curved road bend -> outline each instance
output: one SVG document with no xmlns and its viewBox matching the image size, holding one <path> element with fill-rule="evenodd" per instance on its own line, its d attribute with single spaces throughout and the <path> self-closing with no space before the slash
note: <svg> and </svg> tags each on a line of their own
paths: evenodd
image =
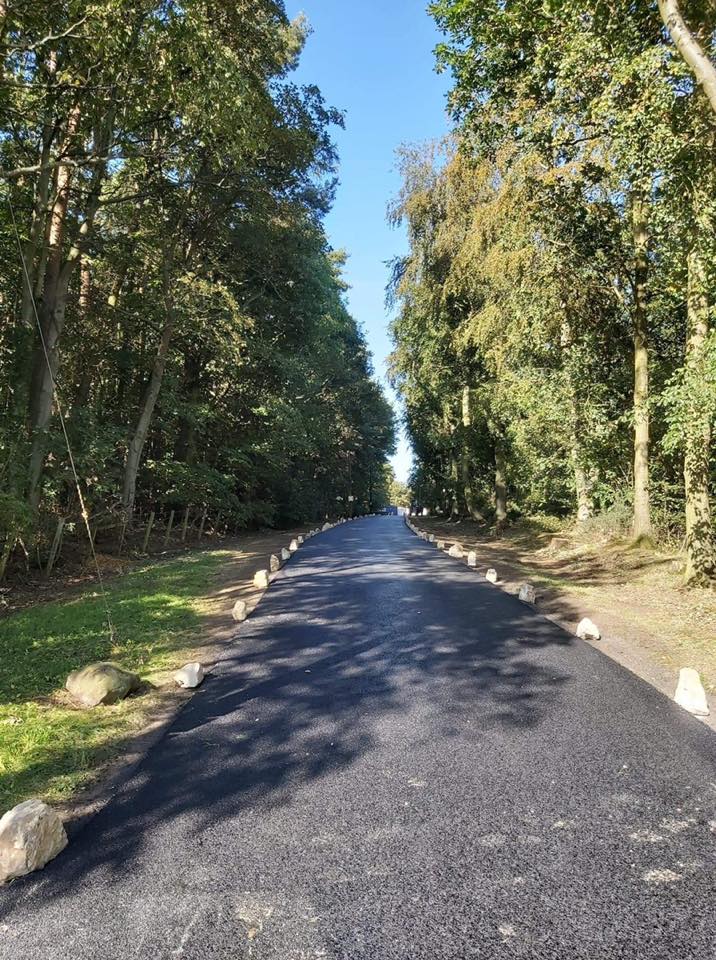
<svg viewBox="0 0 716 960">
<path fill-rule="evenodd" d="M 218 671 L 184 710 L 129 783 L 49 868 L 0 892 L 0 959 L 5 960 L 211 960 L 304 960 L 441 960 L 447 958 L 590 960 L 707 960 L 716 956 L 715 876 L 716 814 L 716 741 L 713 734 L 639 679 L 412 535 L 394 518 L 375 518 L 341 526 L 308 543 L 279 577 Z"/>
</svg>

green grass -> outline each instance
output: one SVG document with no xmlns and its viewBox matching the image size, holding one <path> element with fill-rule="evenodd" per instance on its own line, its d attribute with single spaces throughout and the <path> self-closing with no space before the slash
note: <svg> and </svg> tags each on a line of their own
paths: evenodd
<svg viewBox="0 0 716 960">
<path fill-rule="evenodd" d="M 213 575 L 227 554 L 218 550 L 145 567 L 108 583 L 107 590 L 116 636 L 114 642 L 109 638 L 101 596 L 95 590 L 72 600 L 41 604 L 0 621 L 0 812 L 33 795 L 55 802 L 66 800 L 110 757 L 120 752 L 124 743 L 145 724 L 147 711 L 157 700 L 151 689 L 118 705 L 87 710 L 76 709 L 62 691 L 68 672 L 94 661 L 111 659 L 138 673 L 150 683 L 165 679 L 166 672 L 181 664 L 184 655 L 201 645 L 202 599 L 208 592 Z"/>
</svg>

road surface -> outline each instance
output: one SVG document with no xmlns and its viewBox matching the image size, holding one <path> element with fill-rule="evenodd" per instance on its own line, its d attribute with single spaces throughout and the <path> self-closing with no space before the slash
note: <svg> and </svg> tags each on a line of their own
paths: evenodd
<svg viewBox="0 0 716 960">
<path fill-rule="evenodd" d="M 397 518 L 374 518 L 341 526 L 309 542 L 280 575 L 221 666 L 176 720 L 127 785 L 46 870 L 0 891 L 0 959 L 5 960 L 213 960 L 338 960 L 441 960 L 447 958 L 590 960 L 710 960 L 716 956 L 716 740 L 713 733 L 633 675 L 409 533 Z"/>
</svg>

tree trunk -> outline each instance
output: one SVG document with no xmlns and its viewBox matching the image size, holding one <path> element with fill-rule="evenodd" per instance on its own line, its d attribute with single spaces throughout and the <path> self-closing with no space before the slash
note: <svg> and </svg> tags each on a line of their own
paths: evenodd
<svg viewBox="0 0 716 960">
<path fill-rule="evenodd" d="M 153 414 L 160 391 L 175 325 L 173 297 L 171 288 L 173 256 L 173 251 L 165 251 L 162 280 L 165 309 L 165 322 L 149 381 L 140 405 L 140 412 L 134 432 L 128 446 L 123 475 L 122 501 L 126 516 L 131 520 L 134 508 L 138 470 Z"/>
<path fill-rule="evenodd" d="M 709 197 L 698 191 L 694 191 L 695 225 L 688 257 L 688 277 L 687 298 L 688 312 L 686 354 L 685 358 L 687 385 L 693 384 L 697 389 L 688 389 L 689 396 L 695 398 L 688 411 L 688 422 L 684 425 L 685 433 L 684 479 L 685 485 L 686 553 L 687 558 L 685 576 L 687 583 L 707 582 L 714 576 L 715 561 L 709 491 L 711 430 L 710 414 L 699 401 L 700 391 L 697 386 L 703 384 L 705 377 L 706 345 L 709 332 L 709 273 L 705 242 L 712 228 L 708 214 Z"/>
<path fill-rule="evenodd" d="M 566 317 L 562 324 L 561 345 L 563 352 L 563 365 L 570 408 L 571 419 L 570 426 L 570 452 L 574 476 L 578 523 L 584 523 L 594 515 L 594 502 L 592 493 L 593 483 L 593 472 L 588 465 L 582 440 L 583 427 L 581 406 L 577 384 L 578 373 L 575 369 L 575 362 L 572 347 L 572 326 Z"/>
<path fill-rule="evenodd" d="M 73 168 L 69 166 L 58 166 L 56 173 L 56 196 L 50 217 L 47 263 L 44 274 L 43 294 L 39 312 L 39 338 L 34 355 L 29 402 L 29 417 L 32 439 L 28 480 L 28 499 L 31 506 L 36 507 L 39 501 L 40 481 L 45 454 L 46 434 L 53 404 L 54 386 L 59 360 L 58 348 L 64 320 L 69 282 L 69 272 L 63 272 L 63 249 Z M 78 107 L 70 113 L 63 150 L 76 134 L 80 116 Z"/>
<path fill-rule="evenodd" d="M 495 440 L 494 454 L 495 456 L 495 506 L 496 524 L 498 532 L 504 529 L 507 519 L 507 494 L 506 471 L 506 461 L 503 437 L 499 436 Z"/>
<path fill-rule="evenodd" d="M 471 391 L 466 385 L 463 389 L 462 404 L 462 433 L 461 456 L 461 476 L 466 507 L 471 518 L 478 521 L 484 519 L 478 507 L 472 482 L 472 475 L 470 441 L 470 430 L 472 426 Z"/>
<path fill-rule="evenodd" d="M 702 88 L 715 114 L 716 112 L 716 68 L 683 18 L 679 7 L 678 0 L 658 0 L 659 10 L 663 21 L 679 53 L 692 71 L 698 83 Z"/>
<path fill-rule="evenodd" d="M 636 191 L 632 199 L 632 223 L 635 254 L 633 339 L 634 347 L 634 501 L 632 534 L 635 542 L 650 542 L 652 535 L 650 500 L 649 465 L 650 421 L 649 416 L 649 361 L 647 341 L 648 318 L 647 310 L 648 254 L 647 205 L 643 192 Z"/>
</svg>

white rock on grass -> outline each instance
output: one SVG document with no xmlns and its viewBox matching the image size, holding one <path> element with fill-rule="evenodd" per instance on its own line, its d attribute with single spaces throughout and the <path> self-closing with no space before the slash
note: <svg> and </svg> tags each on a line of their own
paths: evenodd
<svg viewBox="0 0 716 960">
<path fill-rule="evenodd" d="M 185 665 L 174 674 L 174 681 L 181 687 L 185 689 L 194 689 L 200 686 L 205 677 L 205 671 L 201 663 L 193 662 Z"/>
<path fill-rule="evenodd" d="M 448 551 L 448 555 L 453 558 L 460 559 L 463 557 L 463 548 L 459 543 L 455 543 Z"/>
<path fill-rule="evenodd" d="M 467 555 L 467 562 L 468 566 L 472 568 L 476 568 L 478 564 L 478 554 L 474 551 L 469 551 Z"/>
<path fill-rule="evenodd" d="M 238 622 L 242 622 L 246 620 L 248 616 L 248 607 L 246 602 L 242 600 L 237 600 L 233 608 L 232 615 L 234 620 Z"/>
<path fill-rule="evenodd" d="M 519 599 L 524 602 L 533 605 L 536 603 L 536 592 L 534 586 L 528 583 L 524 583 L 520 588 L 519 595 Z"/>
<path fill-rule="evenodd" d="M 267 589 L 269 585 L 270 579 L 268 570 L 260 570 L 255 573 L 253 582 L 255 587 L 259 589 Z"/>
<path fill-rule="evenodd" d="M 493 584 L 498 584 L 498 573 L 493 567 L 487 570 L 485 577 L 487 581 Z"/>
<path fill-rule="evenodd" d="M 292 554 L 299 550 L 299 544 L 297 540 L 293 539 L 289 545 L 289 552 Z"/>
<path fill-rule="evenodd" d="M 51 808 L 38 799 L 31 799 L 18 805 L 6 813 L 0 820 L 0 882 L 5 882 L 42 868 L 59 854 L 67 845 L 68 841 L 62 820 Z"/>
<path fill-rule="evenodd" d="M 280 569 L 281 563 L 279 557 L 275 555 L 271 555 L 269 563 L 270 572 L 275 573 Z"/>
<path fill-rule="evenodd" d="M 124 699 L 139 688 L 141 683 L 140 677 L 110 662 L 99 662 L 87 666 L 69 674 L 65 686 L 74 699 L 83 705 L 89 707 L 114 704 Z"/>
<path fill-rule="evenodd" d="M 444 541 L 442 540 L 438 540 L 436 544 L 438 550 L 444 550 L 446 545 Z"/>
<path fill-rule="evenodd" d="M 681 668 L 679 680 L 674 699 L 679 706 L 696 716 L 705 717 L 710 713 L 706 695 L 698 672 L 692 668 Z"/>
<path fill-rule="evenodd" d="M 281 560 L 284 562 L 288 561 L 291 557 L 291 554 L 289 550 L 285 548 L 282 548 L 281 553 Z"/>
<path fill-rule="evenodd" d="M 430 542 L 432 544 L 436 543 L 435 542 L 435 537 L 433 534 L 429 534 L 428 537 L 428 542 Z"/>
<path fill-rule="evenodd" d="M 322 527 L 322 531 L 325 532 L 331 529 L 332 525 L 330 523 L 326 522 Z"/>
<path fill-rule="evenodd" d="M 305 543 L 305 538 L 302 536 L 298 536 L 297 539 L 297 543 L 299 547 Z"/>
<path fill-rule="evenodd" d="M 593 640 L 597 641 L 601 639 L 601 633 L 597 625 L 590 618 L 584 618 L 579 624 L 576 630 L 576 636 L 583 640 Z"/>
</svg>

